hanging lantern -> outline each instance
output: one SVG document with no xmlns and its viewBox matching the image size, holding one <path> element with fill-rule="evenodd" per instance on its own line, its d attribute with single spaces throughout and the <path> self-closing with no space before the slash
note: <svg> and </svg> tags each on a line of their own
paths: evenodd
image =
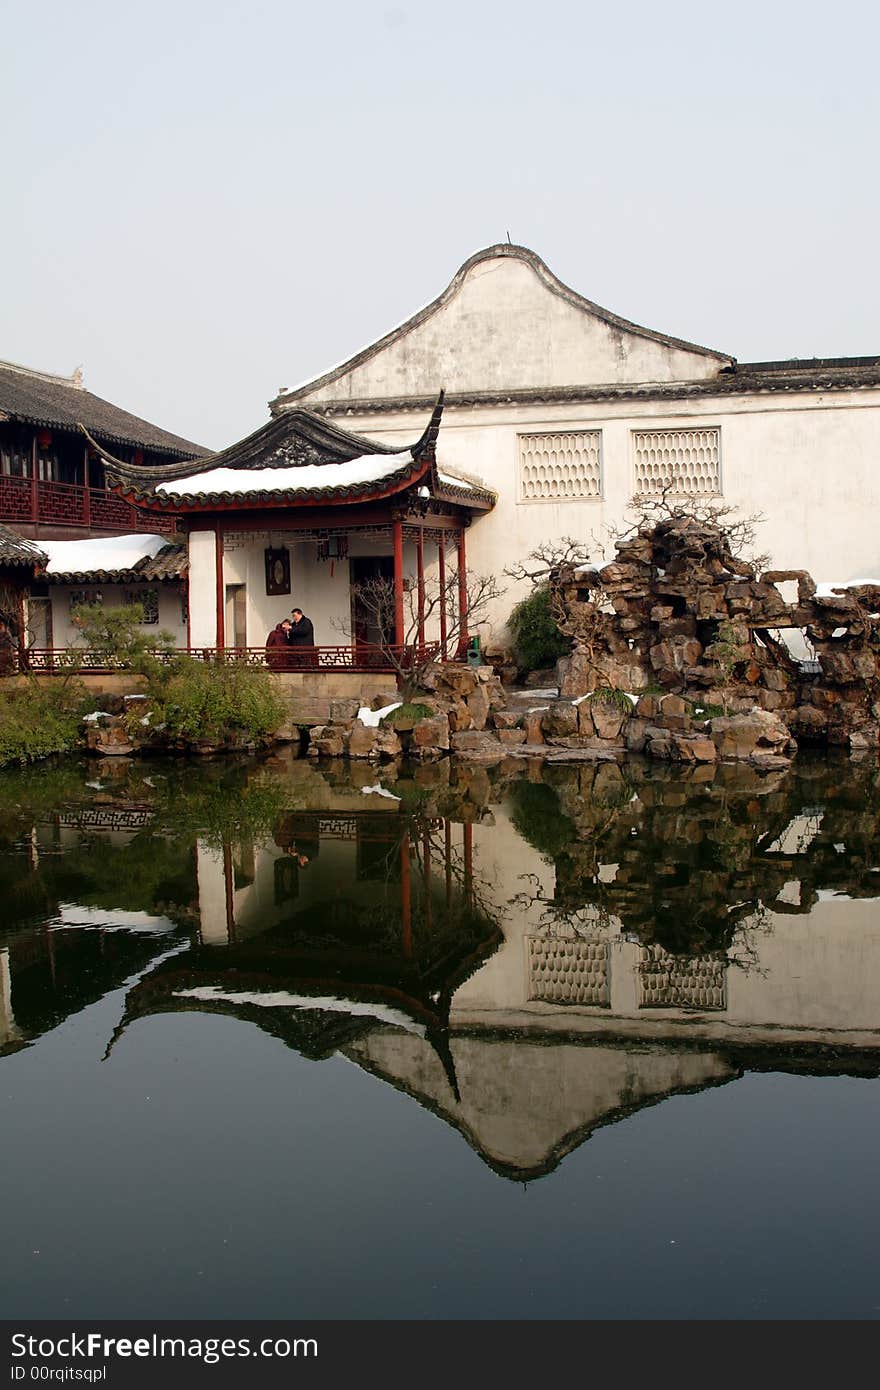
<svg viewBox="0 0 880 1390">
<path fill-rule="evenodd" d="M 144 457 L 142 449 L 138 448 L 134 450 L 133 459 L 133 464 L 136 466 L 142 466 Z"/>
<path fill-rule="evenodd" d="M 52 432 L 48 429 L 44 428 L 37 431 L 36 438 L 38 447 L 42 450 L 46 450 L 51 446 L 52 440 Z"/>
</svg>

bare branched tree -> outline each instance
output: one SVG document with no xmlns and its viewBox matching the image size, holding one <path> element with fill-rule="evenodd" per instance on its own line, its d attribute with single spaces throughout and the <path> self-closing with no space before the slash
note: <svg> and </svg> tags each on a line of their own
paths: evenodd
<svg viewBox="0 0 880 1390">
<path fill-rule="evenodd" d="M 613 541 L 624 541 L 636 535 L 656 531 L 659 526 L 692 521 L 698 527 L 717 531 L 727 557 L 735 560 L 734 572 L 739 572 L 739 567 L 750 568 L 753 573 L 758 573 L 769 565 L 769 556 L 756 553 L 757 529 L 764 520 L 762 512 L 742 516 L 736 507 L 712 496 L 684 495 L 675 490 L 675 484 L 668 484 L 652 495 L 633 495 L 627 507 L 627 523 L 621 527 L 609 526 L 609 533 Z"/>
<path fill-rule="evenodd" d="M 504 591 L 493 576 L 468 575 L 461 594 L 457 570 L 447 571 L 443 585 L 437 579 L 425 578 L 420 605 L 418 585 L 410 578 L 403 592 L 403 642 L 396 642 L 395 599 L 393 579 L 383 576 L 371 576 L 351 586 L 355 604 L 368 627 L 376 636 L 372 644 L 378 658 L 392 667 L 397 678 L 398 687 L 406 698 L 425 687 L 430 671 L 444 656 L 439 639 L 420 640 L 420 633 L 438 632 L 441 613 L 445 613 L 446 654 L 450 659 L 460 654 L 477 624 L 485 618 L 491 605 L 503 596 Z M 351 624 L 340 621 L 334 625 L 351 639 Z"/>
</svg>

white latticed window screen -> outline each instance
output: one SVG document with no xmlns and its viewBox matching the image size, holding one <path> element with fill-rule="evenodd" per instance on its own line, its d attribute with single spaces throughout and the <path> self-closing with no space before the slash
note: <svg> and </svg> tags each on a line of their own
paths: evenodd
<svg viewBox="0 0 880 1390">
<path fill-rule="evenodd" d="M 716 428 L 660 431 L 633 431 L 633 444 L 635 467 L 635 495 L 652 495 L 670 487 L 675 493 L 687 495 L 721 494 L 720 457 L 720 430 Z"/>
<path fill-rule="evenodd" d="M 727 960 L 722 953 L 691 957 L 673 956 L 657 945 L 640 947 L 639 984 L 639 1008 L 671 1007 L 703 1011 L 726 1009 L 726 982 Z"/>
<path fill-rule="evenodd" d="M 589 500 L 602 498 L 601 430 L 551 433 L 523 434 L 518 435 L 520 484 L 520 500 L 527 501 Z"/>
<path fill-rule="evenodd" d="M 577 1004 L 607 1007 L 609 1002 L 608 952 L 607 943 L 585 941 L 581 939 L 549 939 L 537 937 L 527 937 L 529 998 L 561 1004 Z"/>
</svg>

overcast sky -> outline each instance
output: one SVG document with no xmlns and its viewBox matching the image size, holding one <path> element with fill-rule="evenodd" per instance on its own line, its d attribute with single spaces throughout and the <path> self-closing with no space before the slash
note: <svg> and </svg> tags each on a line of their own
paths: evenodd
<svg viewBox="0 0 880 1390">
<path fill-rule="evenodd" d="M 80 364 L 93 392 L 202 444 L 220 448 L 264 422 L 268 398 L 362 348 L 441 292 L 465 258 L 506 236 L 535 250 L 565 283 L 609 309 L 646 326 L 748 359 L 880 354 L 877 143 L 880 109 L 880 7 L 867 3 L 778 2 L 565 4 L 340 0 L 326 7 L 270 0 L 155 0 L 136 6 L 123 0 L 0 0 L 3 192 L 0 358 L 67 374 Z"/>
</svg>

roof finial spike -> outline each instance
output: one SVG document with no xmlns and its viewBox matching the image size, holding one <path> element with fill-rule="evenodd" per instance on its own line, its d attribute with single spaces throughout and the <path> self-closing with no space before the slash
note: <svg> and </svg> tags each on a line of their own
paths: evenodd
<svg viewBox="0 0 880 1390">
<path fill-rule="evenodd" d="M 82 365 L 78 365 L 74 370 L 71 379 L 73 386 L 77 389 L 84 389 L 84 375 Z"/>
<path fill-rule="evenodd" d="M 507 242 L 512 245 L 510 234 L 508 229 L 506 233 L 507 237 Z"/>
</svg>

